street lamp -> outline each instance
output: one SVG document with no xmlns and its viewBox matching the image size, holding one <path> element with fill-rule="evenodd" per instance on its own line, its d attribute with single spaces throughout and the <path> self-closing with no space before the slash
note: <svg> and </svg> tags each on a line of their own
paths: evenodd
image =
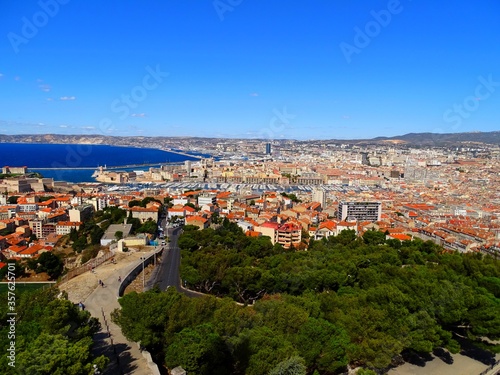
<svg viewBox="0 0 500 375">
<path fill-rule="evenodd" d="M 143 257 L 140 257 L 140 258 L 142 262 L 142 266 L 143 282 L 143 290 L 144 292 L 145 284 L 145 271 L 144 273 L 145 259 L 147 258 Z"/>
</svg>

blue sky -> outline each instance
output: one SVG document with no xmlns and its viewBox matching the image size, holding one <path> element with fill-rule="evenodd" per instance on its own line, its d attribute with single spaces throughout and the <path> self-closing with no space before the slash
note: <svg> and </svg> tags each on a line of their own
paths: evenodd
<svg viewBox="0 0 500 375">
<path fill-rule="evenodd" d="M 421 0 L 354 2 L 350 0 L 323 1 L 179 0 L 111 0 L 105 1 L 51 0 L 29 1 L 3 0 L 0 9 L 0 134 L 38 133 L 220 137 L 245 138 L 341 139 L 399 135 L 411 132 L 456 132 L 500 130 L 500 2 L 495 0 L 444 2 Z"/>
</svg>

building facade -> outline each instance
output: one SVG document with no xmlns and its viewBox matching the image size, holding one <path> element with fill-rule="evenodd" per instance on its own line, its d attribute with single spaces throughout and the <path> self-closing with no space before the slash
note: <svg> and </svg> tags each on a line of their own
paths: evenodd
<svg viewBox="0 0 500 375">
<path fill-rule="evenodd" d="M 347 219 L 355 219 L 358 221 L 368 221 L 375 222 L 380 221 L 381 217 L 381 202 L 347 202 L 343 201 L 339 203 L 337 217 L 339 221 L 344 221 Z"/>
</svg>

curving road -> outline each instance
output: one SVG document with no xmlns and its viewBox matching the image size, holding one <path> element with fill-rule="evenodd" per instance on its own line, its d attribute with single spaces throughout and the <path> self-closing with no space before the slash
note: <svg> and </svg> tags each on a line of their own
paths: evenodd
<svg viewBox="0 0 500 375">
<path fill-rule="evenodd" d="M 180 260 L 181 262 L 180 249 L 178 246 L 178 238 L 182 232 L 182 228 L 165 228 L 164 231 L 170 240 L 164 247 L 164 251 L 161 262 L 157 266 L 148 282 L 149 289 L 154 286 L 158 286 L 163 291 L 167 290 L 170 287 L 174 287 L 179 292 L 184 294 L 189 297 L 198 297 L 203 296 L 203 294 L 183 288 L 181 283 L 180 274 Z"/>
</svg>

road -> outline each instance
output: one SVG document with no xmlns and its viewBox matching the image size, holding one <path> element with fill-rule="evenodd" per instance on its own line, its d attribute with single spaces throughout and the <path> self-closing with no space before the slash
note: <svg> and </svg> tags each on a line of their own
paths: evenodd
<svg viewBox="0 0 500 375">
<path fill-rule="evenodd" d="M 184 294 L 189 297 L 200 297 L 202 294 L 183 288 L 181 283 L 180 274 L 180 260 L 181 262 L 180 249 L 178 246 L 178 239 L 182 231 L 182 227 L 172 228 L 166 227 L 166 221 L 162 220 L 161 225 L 165 234 L 166 234 L 170 241 L 164 246 L 165 249 L 161 261 L 157 266 L 147 284 L 148 284 L 147 289 L 157 286 L 163 291 L 167 290 L 170 287 L 174 287 L 179 292 Z"/>
<path fill-rule="evenodd" d="M 181 228 L 167 228 L 165 232 L 170 240 L 167 244 L 163 255 L 162 260 L 158 266 L 159 270 L 155 274 L 156 278 L 154 284 L 158 285 L 161 290 L 165 290 L 169 287 L 175 287 L 180 292 L 181 290 L 180 275 L 179 271 L 180 267 L 180 250 L 178 246 L 178 238 L 181 232 Z"/>
</svg>

